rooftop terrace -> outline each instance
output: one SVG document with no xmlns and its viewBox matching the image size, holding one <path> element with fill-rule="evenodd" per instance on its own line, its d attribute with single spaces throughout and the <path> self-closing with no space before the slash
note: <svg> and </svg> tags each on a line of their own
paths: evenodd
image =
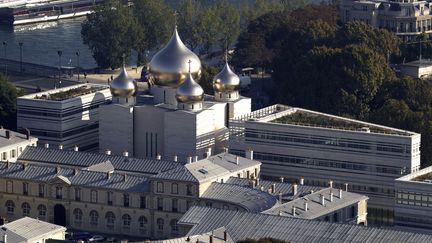
<svg viewBox="0 0 432 243">
<path fill-rule="evenodd" d="M 66 88 L 50 91 L 39 93 L 30 97 L 26 97 L 29 98 L 43 100 L 61 101 L 77 97 L 88 94 L 94 93 L 98 91 L 103 90 L 108 88 L 107 86 L 99 85 L 93 85 L 88 84 L 84 85 L 74 86 L 67 88 Z"/>
</svg>

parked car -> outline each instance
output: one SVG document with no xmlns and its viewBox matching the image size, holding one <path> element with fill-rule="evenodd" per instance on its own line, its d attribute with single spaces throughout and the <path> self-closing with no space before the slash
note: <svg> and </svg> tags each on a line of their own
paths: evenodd
<svg viewBox="0 0 432 243">
<path fill-rule="evenodd" d="M 105 237 L 104 237 L 100 235 L 93 235 L 92 238 L 91 238 L 87 241 L 94 242 L 101 242 L 105 240 Z"/>
<path fill-rule="evenodd" d="M 72 240 L 76 241 L 80 240 L 89 241 L 92 237 L 92 235 L 90 233 L 86 232 L 74 232 L 69 239 Z"/>
</svg>

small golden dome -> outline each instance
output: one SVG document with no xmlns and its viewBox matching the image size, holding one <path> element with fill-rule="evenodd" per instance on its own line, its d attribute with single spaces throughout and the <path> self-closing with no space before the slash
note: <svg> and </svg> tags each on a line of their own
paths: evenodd
<svg viewBox="0 0 432 243">
<path fill-rule="evenodd" d="M 183 83 L 177 88 L 176 93 L 176 98 L 179 103 L 181 103 L 198 102 L 203 101 L 204 97 L 204 91 L 200 85 L 194 81 L 194 80 L 191 73 L 189 72 L 187 77 Z"/>
<path fill-rule="evenodd" d="M 187 78 L 189 70 L 188 64 L 188 60 L 192 61 L 190 69 L 192 75 L 195 80 L 199 80 L 201 73 L 201 62 L 197 55 L 186 47 L 180 38 L 177 31 L 177 26 L 170 40 L 165 47 L 155 54 L 149 64 L 149 70 L 153 80 L 156 85 L 173 87 L 177 87 Z"/>
<path fill-rule="evenodd" d="M 240 85 L 240 79 L 231 69 L 228 64 L 228 62 L 226 62 L 224 67 L 221 72 L 218 73 L 213 79 L 213 87 L 215 92 L 238 91 L 237 90 L 239 89 Z"/>
<path fill-rule="evenodd" d="M 130 97 L 136 94 L 137 90 L 137 88 L 135 80 L 127 74 L 126 68 L 123 66 L 119 75 L 111 82 L 110 86 L 110 90 L 112 95 L 118 97 Z"/>
</svg>

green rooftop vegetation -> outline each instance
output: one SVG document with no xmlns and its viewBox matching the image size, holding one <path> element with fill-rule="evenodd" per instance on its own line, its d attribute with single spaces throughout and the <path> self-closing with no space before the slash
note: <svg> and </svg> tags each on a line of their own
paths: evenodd
<svg viewBox="0 0 432 243">
<path fill-rule="evenodd" d="M 296 112 L 279 118 L 270 122 L 288 124 L 311 126 L 340 129 L 346 130 L 365 131 L 369 131 L 373 133 L 398 134 L 396 135 L 407 135 L 406 133 L 384 128 L 380 127 L 363 124 L 358 122 L 341 119 L 319 114 L 301 111 L 296 111 Z"/>
<path fill-rule="evenodd" d="M 415 181 L 419 181 L 432 180 L 432 172 L 430 173 L 429 173 L 416 177 L 415 177 L 411 180 Z"/>
<path fill-rule="evenodd" d="M 92 93 L 96 92 L 100 90 L 105 89 L 105 87 L 98 87 L 86 85 L 87 86 L 83 86 L 55 93 L 47 94 L 37 95 L 33 98 L 37 99 L 50 100 L 57 101 L 61 101 L 73 98 Z"/>
</svg>

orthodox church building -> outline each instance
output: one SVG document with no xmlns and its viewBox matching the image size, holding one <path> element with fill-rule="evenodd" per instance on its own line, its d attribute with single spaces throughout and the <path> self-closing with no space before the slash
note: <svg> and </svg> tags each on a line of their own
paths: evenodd
<svg viewBox="0 0 432 243">
<path fill-rule="evenodd" d="M 135 157 L 156 158 L 165 157 L 184 163 L 198 160 L 206 157 L 211 154 L 222 152 L 228 145 L 229 132 L 228 127 L 228 120 L 251 112 L 251 99 L 239 95 L 240 78 L 229 67 L 227 60 L 223 69 L 213 78 L 214 95 L 205 94 L 199 83 L 201 75 L 201 62 L 197 55 L 186 47 L 179 36 L 176 28 L 171 38 L 165 47 L 155 54 L 149 64 L 150 79 L 154 84 L 150 89 L 150 94 L 141 96 L 137 99 L 137 86 L 134 81 L 127 73 L 126 68 L 122 69 L 120 74 L 112 81 L 110 88 L 113 96 L 112 103 L 100 107 L 99 136 L 99 152 L 108 152 L 114 154 L 128 154 Z"/>
</svg>

